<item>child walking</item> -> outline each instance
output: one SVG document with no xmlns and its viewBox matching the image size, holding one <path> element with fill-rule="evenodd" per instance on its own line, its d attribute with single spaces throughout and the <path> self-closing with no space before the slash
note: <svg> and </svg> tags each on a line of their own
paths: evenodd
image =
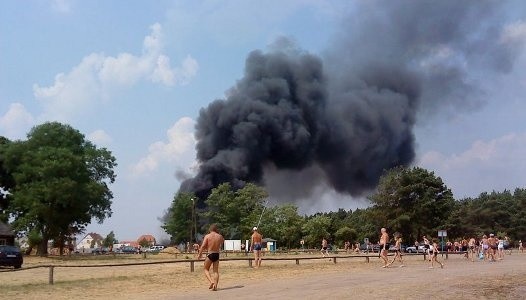
<svg viewBox="0 0 526 300">
<path fill-rule="evenodd" d="M 403 260 L 401 250 L 402 239 L 400 234 L 396 232 L 395 237 L 395 246 L 394 244 L 395 251 L 395 255 L 392 260 L 389 264 L 389 266 L 393 264 L 394 263 L 396 259 L 398 259 L 401 265 L 398 267 L 404 267 L 403 262 Z"/>
</svg>

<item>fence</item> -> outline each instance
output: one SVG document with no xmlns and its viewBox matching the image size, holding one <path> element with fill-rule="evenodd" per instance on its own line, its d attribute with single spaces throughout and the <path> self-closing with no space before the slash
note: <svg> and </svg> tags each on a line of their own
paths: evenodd
<svg viewBox="0 0 526 300">
<path fill-rule="evenodd" d="M 10 269 L 0 270 L 0 272 L 11 272 L 22 271 L 39 268 L 49 268 L 48 282 L 50 285 L 54 285 L 54 274 L 56 268 L 85 268 L 108 267 L 115 267 L 162 264 L 179 263 L 188 263 L 190 268 L 190 272 L 195 272 L 195 262 L 203 262 L 203 260 L 193 259 L 180 259 L 176 260 L 168 260 L 149 262 L 131 263 L 109 264 L 83 265 L 42 265 L 26 267 L 19 269 Z M 301 257 L 268 257 L 268 256 L 261 258 L 265 261 L 295 261 L 295 265 L 299 265 L 301 260 L 310 260 L 331 259 L 334 264 L 336 264 L 338 259 L 342 259 L 365 258 L 365 262 L 369 263 L 371 258 L 379 258 L 378 254 L 370 255 L 372 254 L 359 254 L 357 255 L 336 255 L 321 257 L 323 256 Z M 254 258 L 250 257 L 232 258 L 226 257 L 226 253 L 221 253 L 225 256 L 221 258 L 221 262 L 228 261 L 247 261 L 250 268 L 252 266 Z M 419 255 L 423 255 L 424 260 L 426 260 L 426 253 L 405 253 L 404 255 L 412 256 Z M 454 252 L 449 254 L 464 254 L 467 252 Z M 447 259 L 448 252 L 445 253 Z"/>
</svg>

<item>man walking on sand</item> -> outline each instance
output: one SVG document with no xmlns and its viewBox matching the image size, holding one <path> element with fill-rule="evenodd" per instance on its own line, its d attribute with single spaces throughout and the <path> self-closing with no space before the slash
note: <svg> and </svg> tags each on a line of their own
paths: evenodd
<svg viewBox="0 0 526 300">
<path fill-rule="evenodd" d="M 388 251 L 389 247 L 389 236 L 387 233 L 386 228 L 381 228 L 381 234 L 379 243 L 380 249 L 379 248 L 380 254 L 380 256 L 384 262 L 383 268 L 387 268 L 389 264 L 387 256 Z"/>
<path fill-rule="evenodd" d="M 321 245 L 321 249 L 320 251 L 322 255 L 322 257 L 329 256 L 328 249 L 328 241 L 324 238 L 323 237 Z"/>
<path fill-rule="evenodd" d="M 262 239 L 262 235 L 258 232 L 258 228 L 257 227 L 253 227 L 253 233 L 251 237 L 251 246 L 253 253 L 254 251 L 255 268 L 259 268 L 261 265 L 261 261 Z"/>
<path fill-rule="evenodd" d="M 207 253 L 204 263 L 204 273 L 210 284 L 209 289 L 217 292 L 218 283 L 219 279 L 219 273 L 218 269 L 219 265 L 219 255 L 221 246 L 224 242 L 224 239 L 222 235 L 218 233 L 217 224 L 212 224 L 209 229 L 209 233 L 204 238 L 202 245 L 199 250 L 198 259 L 202 258 L 203 251 L 206 249 Z M 210 269 L 211 265 L 213 268 L 213 272 L 214 273 L 210 274 Z"/>
</svg>

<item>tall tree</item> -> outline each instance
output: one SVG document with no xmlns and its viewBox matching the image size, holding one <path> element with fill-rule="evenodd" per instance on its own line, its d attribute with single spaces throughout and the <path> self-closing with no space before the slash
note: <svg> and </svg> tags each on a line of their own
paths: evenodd
<svg viewBox="0 0 526 300">
<path fill-rule="evenodd" d="M 65 241 L 73 233 L 81 232 L 94 217 L 101 224 L 106 217 L 111 216 L 111 200 L 113 196 L 109 186 L 116 179 L 113 169 L 116 165 L 116 161 L 111 152 L 104 148 L 98 148 L 90 142 L 86 140 L 83 134 L 70 126 L 56 122 L 50 122 L 35 127 L 29 132 L 27 140 L 12 142 L 2 150 L 5 170 L 14 177 L 14 187 L 10 190 L 12 198 L 7 209 L 10 216 L 13 220 L 13 228 L 19 232 L 29 232 L 36 229 L 43 238 L 37 250 L 40 255 L 47 255 L 47 242 L 51 239 L 57 241 Z"/>
<path fill-rule="evenodd" d="M 237 191 L 233 191 L 230 183 L 223 183 L 212 190 L 206 201 L 208 209 L 201 215 L 211 223 L 218 223 L 226 239 L 234 239 L 249 238 L 252 227 L 256 225 L 263 211 L 265 198 L 268 196 L 264 189 L 254 184 L 249 183 Z"/>
<path fill-rule="evenodd" d="M 331 222 L 331 220 L 328 216 L 322 215 L 317 215 L 310 218 L 303 224 L 302 228 L 305 235 L 305 242 L 308 247 L 317 247 L 320 245 L 322 238 L 329 238 L 329 234 L 328 230 Z"/>
<path fill-rule="evenodd" d="M 178 193 L 175 197 L 164 219 L 164 225 L 161 227 L 172 237 L 170 241 L 176 244 L 185 241 L 192 241 L 195 237 L 194 232 L 196 225 L 193 221 L 193 214 L 195 214 L 195 203 L 193 199 L 196 199 L 194 195 L 190 193 Z"/>
<path fill-rule="evenodd" d="M 9 192 L 14 186 L 14 180 L 12 175 L 6 170 L 5 163 L 5 153 L 6 149 L 10 146 L 11 142 L 10 140 L 4 137 L 0 136 L 0 221 L 7 222 L 8 220 L 8 212 L 7 210 L 11 196 L 10 196 Z"/>
<path fill-rule="evenodd" d="M 434 173 L 420 167 L 408 168 L 398 167 L 385 172 L 380 179 L 376 193 L 369 197 L 374 205 L 374 217 L 377 227 L 386 227 L 393 232 L 397 231 L 401 233 L 406 241 L 409 239 L 416 239 L 420 237 L 422 233 L 431 234 L 435 232 L 439 229 L 444 229 L 446 220 L 454 206 L 454 201 L 452 193 L 443 182 L 440 177 L 437 177 Z"/>
<path fill-rule="evenodd" d="M 115 235 L 113 231 L 109 231 L 111 232 L 103 239 L 102 244 L 105 248 L 106 247 L 113 249 L 112 248 L 114 244 L 118 243 L 118 241 L 115 237 Z"/>
</svg>

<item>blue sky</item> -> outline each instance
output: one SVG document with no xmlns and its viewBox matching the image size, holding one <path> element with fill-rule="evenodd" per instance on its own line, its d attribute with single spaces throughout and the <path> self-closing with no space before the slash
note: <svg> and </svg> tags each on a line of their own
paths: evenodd
<svg viewBox="0 0 526 300">
<path fill-rule="evenodd" d="M 194 147 L 193 126 L 200 109 L 215 99 L 224 98 L 225 93 L 242 76 L 246 56 L 252 50 L 265 49 L 282 35 L 291 38 L 304 50 L 321 55 L 337 32 L 346 12 L 354 10 L 352 1 L 113 1 L 34 0 L 30 1 L 3 1 L 0 5 L 0 134 L 12 139 L 23 139 L 30 128 L 45 121 L 56 120 L 71 124 L 98 145 L 110 149 L 118 160 L 117 181 L 112 187 L 114 193 L 113 216 L 102 224 L 92 224 L 87 229 L 104 235 L 114 229 L 118 239 L 129 240 L 148 233 L 160 238 L 163 232 L 158 219 L 169 206 L 180 183 L 174 175 L 177 170 L 192 172 L 196 167 Z M 417 165 L 431 169 L 441 176 L 457 197 L 476 196 L 481 192 L 526 186 L 526 100 L 526 58 L 523 46 L 510 72 L 496 77 L 474 72 L 471 78 L 485 88 L 479 99 L 482 104 L 474 108 L 444 108 L 440 114 L 427 113 L 420 115 L 415 131 L 417 143 Z M 508 32 L 518 44 L 526 41 L 526 14 L 519 0 L 509 17 Z M 325 210 L 363 206 L 363 200 L 326 192 L 326 204 L 313 209 Z"/>
</svg>

